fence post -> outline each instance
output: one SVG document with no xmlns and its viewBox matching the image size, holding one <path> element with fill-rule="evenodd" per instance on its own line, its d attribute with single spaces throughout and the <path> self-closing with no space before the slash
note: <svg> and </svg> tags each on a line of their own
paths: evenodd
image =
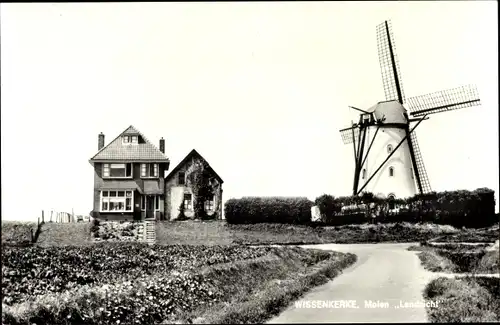
<svg viewBox="0 0 500 325">
<path fill-rule="evenodd" d="M 44 223 L 44 210 L 42 210 L 42 223 Z"/>
</svg>

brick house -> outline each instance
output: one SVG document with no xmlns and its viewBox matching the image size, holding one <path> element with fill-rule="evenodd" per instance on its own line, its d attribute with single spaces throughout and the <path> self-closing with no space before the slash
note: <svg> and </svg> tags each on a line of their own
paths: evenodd
<svg viewBox="0 0 500 325">
<path fill-rule="evenodd" d="M 212 216 L 216 213 L 217 219 L 222 219 L 222 187 L 223 181 L 220 176 L 216 173 L 204 158 L 194 149 L 169 173 L 165 180 L 165 203 L 166 201 L 165 218 L 168 220 L 175 220 L 179 215 L 179 209 L 182 203 L 184 207 L 184 215 L 189 218 L 194 217 L 193 198 L 193 190 L 188 181 L 188 176 L 195 165 L 200 163 L 204 165 L 208 175 L 208 179 L 213 191 L 211 196 L 204 202 L 204 208 L 207 215 Z"/>
<path fill-rule="evenodd" d="M 98 134 L 98 153 L 88 161 L 94 168 L 93 217 L 108 220 L 161 220 L 165 218 L 165 173 L 169 168 L 170 161 L 165 155 L 165 143 L 162 137 L 159 142 L 159 149 L 154 145 L 141 133 L 134 126 L 130 126 L 105 147 L 104 134 Z"/>
</svg>

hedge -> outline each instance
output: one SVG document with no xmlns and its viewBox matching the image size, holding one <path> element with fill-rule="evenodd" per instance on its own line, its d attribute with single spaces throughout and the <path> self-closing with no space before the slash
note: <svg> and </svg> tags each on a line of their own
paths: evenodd
<svg viewBox="0 0 500 325">
<path fill-rule="evenodd" d="M 454 191 L 434 192 L 426 194 L 418 194 L 412 197 L 403 199 L 389 199 L 377 197 L 370 193 L 364 193 L 360 196 L 338 197 L 325 194 L 315 199 L 315 203 L 319 208 L 322 218 L 321 223 L 333 225 L 353 224 L 363 222 L 379 222 L 383 223 L 400 222 L 428 222 L 451 225 L 457 227 L 487 227 L 499 222 L 498 217 L 495 213 L 495 204 L 494 191 L 487 188 L 480 188 L 473 191 L 462 190 Z M 342 207 L 349 207 L 350 205 L 355 209 L 348 211 L 342 211 Z M 391 203 L 399 208 L 393 210 L 388 209 Z M 365 217 L 359 217 L 360 212 Z"/>
<path fill-rule="evenodd" d="M 244 197 L 240 199 L 231 199 L 225 202 L 225 211 L 226 221 L 231 224 L 276 223 L 301 224 L 311 223 L 311 207 L 315 204 L 305 197 Z"/>
</svg>

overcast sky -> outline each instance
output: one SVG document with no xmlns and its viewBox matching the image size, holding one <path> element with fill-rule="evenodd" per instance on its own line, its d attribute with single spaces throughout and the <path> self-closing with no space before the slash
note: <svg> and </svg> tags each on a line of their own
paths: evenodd
<svg viewBox="0 0 500 325">
<path fill-rule="evenodd" d="M 499 191 L 498 116 L 498 26 L 496 1 L 391 2 L 287 2 L 123 3 L 1 4 L 1 153 L 2 219 L 34 220 L 43 209 L 87 214 L 92 208 L 93 172 L 88 160 L 97 152 L 97 134 L 104 132 L 107 143 L 132 124 L 157 145 L 160 137 L 166 138 L 166 154 L 171 160 L 171 169 L 193 148 L 200 152 L 224 180 L 224 199 L 243 196 L 307 196 L 313 199 L 321 194 L 350 195 L 353 178 L 352 147 L 343 144 L 338 130 L 349 125 L 352 117 L 348 105 L 367 108 L 384 99 L 376 42 L 376 25 L 390 18 L 392 22 L 405 93 L 409 97 L 468 84 L 477 84 L 483 106 L 432 115 L 417 128 L 421 150 L 432 188 L 437 191 L 486 187 Z"/>
</svg>

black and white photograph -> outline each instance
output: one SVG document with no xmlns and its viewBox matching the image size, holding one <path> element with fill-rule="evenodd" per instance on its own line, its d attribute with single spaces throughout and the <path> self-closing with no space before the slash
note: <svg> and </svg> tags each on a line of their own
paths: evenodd
<svg viewBox="0 0 500 325">
<path fill-rule="evenodd" d="M 64 325 L 362 323 L 407 323 L 500 322 L 498 5 L 497 1 L 284 1 L 0 3 L 2 325 Z"/>
</svg>

